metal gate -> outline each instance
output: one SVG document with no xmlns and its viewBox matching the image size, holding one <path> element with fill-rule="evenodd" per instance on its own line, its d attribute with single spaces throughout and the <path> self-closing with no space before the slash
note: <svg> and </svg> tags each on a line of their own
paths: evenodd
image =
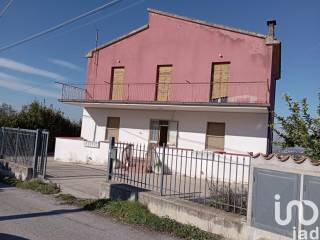
<svg viewBox="0 0 320 240">
<path fill-rule="evenodd" d="M 109 156 L 108 179 L 113 181 L 122 183 L 148 190 L 159 192 L 163 196 L 167 195 L 174 196 L 190 201 L 231 212 L 246 215 L 247 210 L 248 188 L 248 184 L 251 158 L 247 155 L 228 154 L 224 153 L 222 154 L 209 151 L 198 151 L 187 149 L 171 148 L 167 146 L 161 147 L 150 145 L 116 142 L 115 143 L 113 138 L 110 145 Z"/>
<path fill-rule="evenodd" d="M 41 130 L 30 130 L 26 129 L 12 128 L 2 127 L 0 133 L 0 159 L 16 163 L 24 166 L 33 168 L 33 177 L 45 177 L 47 160 L 47 152 L 48 144 L 49 132 Z"/>
</svg>

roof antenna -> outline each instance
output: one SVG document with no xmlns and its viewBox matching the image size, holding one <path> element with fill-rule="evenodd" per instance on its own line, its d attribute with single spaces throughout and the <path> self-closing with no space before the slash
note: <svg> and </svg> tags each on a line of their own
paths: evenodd
<svg viewBox="0 0 320 240">
<path fill-rule="evenodd" d="M 96 36 L 95 49 L 96 55 L 95 60 L 95 64 L 98 65 L 98 55 L 97 57 L 98 53 L 97 51 L 98 47 L 99 35 L 99 29 L 96 28 Z"/>
</svg>

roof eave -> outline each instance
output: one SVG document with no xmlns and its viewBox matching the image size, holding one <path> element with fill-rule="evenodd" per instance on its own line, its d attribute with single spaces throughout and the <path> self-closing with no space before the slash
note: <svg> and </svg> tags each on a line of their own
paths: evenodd
<svg viewBox="0 0 320 240">
<path fill-rule="evenodd" d="M 110 41 L 104 44 L 99 46 L 96 48 L 89 51 L 86 55 L 87 58 L 89 58 L 93 57 L 93 54 L 94 52 L 106 47 L 107 47 L 120 41 L 127 38 L 132 36 L 138 33 L 147 29 L 148 29 L 149 25 L 150 24 L 147 24 L 130 32 L 117 38 Z"/>
<path fill-rule="evenodd" d="M 148 12 L 155 13 L 157 14 L 166 16 L 182 20 L 207 26 L 221 29 L 238 33 L 245 34 L 251 36 L 257 37 L 265 39 L 268 36 L 263 34 L 262 34 L 245 30 L 236 28 L 230 27 L 223 25 L 211 23 L 204 21 L 187 17 L 169 13 L 168 12 L 160 11 L 155 9 L 147 8 Z"/>
</svg>

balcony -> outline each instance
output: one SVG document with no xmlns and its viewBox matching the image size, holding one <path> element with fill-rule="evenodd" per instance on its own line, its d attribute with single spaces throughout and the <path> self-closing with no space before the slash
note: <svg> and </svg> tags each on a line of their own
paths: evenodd
<svg viewBox="0 0 320 240">
<path fill-rule="evenodd" d="M 90 104 L 118 105 L 122 104 L 149 105 L 174 105 L 213 106 L 228 106 L 265 107 L 269 106 L 269 89 L 266 82 L 230 82 L 226 83 L 220 82 L 215 84 L 205 83 L 162 83 L 158 84 L 154 83 L 137 83 L 113 84 L 108 83 L 100 84 L 72 85 L 61 83 L 62 87 L 62 93 L 59 101 L 84 106 Z"/>
<path fill-rule="evenodd" d="M 137 83 L 115 84 L 106 83 L 104 84 L 100 84 L 72 85 L 61 83 L 62 89 L 61 101 L 106 101 L 129 102 L 159 102 L 182 103 L 222 103 L 245 104 L 269 104 L 269 93 L 268 84 L 264 82 L 220 82 L 215 84 L 205 83 L 163 83 L 159 84 L 153 83 Z"/>
</svg>

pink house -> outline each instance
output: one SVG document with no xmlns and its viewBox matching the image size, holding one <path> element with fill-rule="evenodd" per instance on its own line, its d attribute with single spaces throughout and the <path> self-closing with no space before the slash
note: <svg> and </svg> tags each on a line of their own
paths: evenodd
<svg viewBox="0 0 320 240">
<path fill-rule="evenodd" d="M 96 150 L 105 148 L 110 138 L 114 137 L 119 141 L 170 146 L 180 148 L 237 153 L 258 152 L 266 153 L 271 151 L 272 133 L 268 126 L 273 122 L 271 114 L 274 108 L 276 82 L 280 77 L 281 55 L 281 44 L 274 36 L 275 21 L 268 21 L 268 35 L 261 34 L 196 20 L 150 9 L 148 24 L 121 37 L 90 51 L 87 55 L 88 60 L 87 79 L 83 86 L 63 85 L 61 102 L 83 107 L 83 113 L 81 139 L 77 140 L 83 142 L 90 150 L 84 150 L 85 159 L 77 160 L 95 163 L 106 163 L 105 154 L 89 153 L 94 145 Z M 59 145 L 74 144 L 75 140 L 57 139 L 56 153 L 59 159 Z M 78 156 L 69 154 L 69 160 Z"/>
</svg>

